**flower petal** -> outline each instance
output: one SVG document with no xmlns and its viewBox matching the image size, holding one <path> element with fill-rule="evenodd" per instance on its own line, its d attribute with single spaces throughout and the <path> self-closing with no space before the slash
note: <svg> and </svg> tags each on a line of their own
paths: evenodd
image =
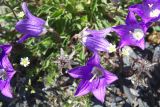
<svg viewBox="0 0 160 107">
<path fill-rule="evenodd" d="M 35 20 L 30 20 L 26 19 L 28 20 L 25 19 L 20 21 L 16 24 L 16 30 L 23 34 L 38 35 L 41 33 L 42 33 L 43 29 L 43 26 L 38 25 L 38 22 Z"/>
<path fill-rule="evenodd" d="M 81 67 L 77 67 L 72 69 L 68 71 L 69 75 L 73 77 L 74 78 L 88 79 L 90 79 L 92 75 L 90 72 L 91 72 L 92 68 L 91 66 L 79 66 Z"/>
<path fill-rule="evenodd" d="M 28 38 L 32 37 L 36 37 L 37 36 L 33 36 L 26 34 L 27 35 L 23 35 L 18 41 L 18 43 L 21 43 L 28 39 Z"/>
<path fill-rule="evenodd" d="M 104 69 L 103 69 L 105 80 L 107 84 L 108 85 L 112 83 L 118 79 L 118 77 L 114 74 Z"/>
<path fill-rule="evenodd" d="M 22 3 L 22 8 L 26 16 L 26 17 L 30 17 L 33 16 L 29 10 L 27 6 L 27 3 L 25 2 Z"/>
<path fill-rule="evenodd" d="M 108 34 L 113 30 L 110 26 L 110 28 L 108 28 L 100 30 L 93 30 L 87 29 L 86 32 L 91 35 L 97 37 L 101 37 L 105 38 L 107 34 Z"/>
<path fill-rule="evenodd" d="M 7 97 L 12 98 L 13 97 L 11 89 L 10 83 L 7 82 L 5 86 L 1 91 L 2 94 Z"/>
<path fill-rule="evenodd" d="M 91 88 L 92 87 L 90 82 L 87 80 L 81 80 L 76 91 L 75 96 L 82 96 L 90 92 Z"/>
<path fill-rule="evenodd" d="M 4 45 L 0 45 L 1 50 L 2 48 L 2 53 L 7 54 L 9 54 L 11 52 L 12 48 L 12 46 L 8 44 Z"/>
<path fill-rule="evenodd" d="M 107 47 L 109 44 L 109 43 L 105 38 L 97 37 L 87 36 L 89 37 L 84 37 L 86 38 L 82 40 L 84 41 L 82 41 L 84 46 L 85 46 L 89 49 L 94 52 L 101 51 L 103 51 L 108 52 Z"/>
<path fill-rule="evenodd" d="M 126 20 L 126 24 L 136 24 L 137 22 L 136 18 L 133 12 L 128 12 L 128 14 Z"/>
<path fill-rule="evenodd" d="M 105 92 L 106 88 L 105 90 L 107 84 L 106 83 L 105 78 L 100 78 L 102 79 L 97 79 L 92 82 L 92 92 L 95 97 L 103 103 L 104 101 L 105 96 Z"/>
<path fill-rule="evenodd" d="M 0 80 L 0 89 L 1 91 L 4 87 L 6 83 L 6 81 Z"/>
<path fill-rule="evenodd" d="M 31 21 L 30 24 L 37 25 L 41 26 L 45 24 L 45 21 L 40 18 L 39 18 L 32 15 L 27 6 L 27 3 L 25 2 L 22 3 L 22 8 L 25 14 L 26 19 L 30 20 Z M 31 20 L 35 20 L 35 21 L 31 21 Z M 38 22 L 38 23 L 35 23 L 35 22 Z M 31 23 L 31 22 L 33 22 L 33 23 Z"/>
<path fill-rule="evenodd" d="M 128 27 L 125 25 L 119 25 L 114 27 L 113 26 L 113 30 L 118 34 L 118 36 L 124 35 L 123 36 L 130 34 L 127 32 L 130 31 L 130 27 Z"/>
<path fill-rule="evenodd" d="M 129 11 L 132 12 L 134 12 L 140 16 L 144 14 L 143 9 L 143 8 L 142 4 L 135 4 L 137 5 L 133 5 L 129 7 Z"/>
<path fill-rule="evenodd" d="M 100 64 L 100 57 L 97 52 L 94 52 L 92 57 L 88 60 L 86 65 L 95 66 L 101 65 Z"/>
<path fill-rule="evenodd" d="M 143 0 L 143 3 L 148 3 L 146 4 L 150 3 L 149 4 L 151 3 L 160 2 L 159 0 Z"/>
<path fill-rule="evenodd" d="M 1 62 L 4 69 L 8 71 L 13 71 L 14 70 L 12 65 L 9 60 L 7 55 L 6 55 L 2 57 Z"/>
<path fill-rule="evenodd" d="M 145 49 L 145 42 L 144 37 L 143 39 L 139 41 L 134 44 L 135 45 L 139 47 L 143 50 Z"/>
</svg>

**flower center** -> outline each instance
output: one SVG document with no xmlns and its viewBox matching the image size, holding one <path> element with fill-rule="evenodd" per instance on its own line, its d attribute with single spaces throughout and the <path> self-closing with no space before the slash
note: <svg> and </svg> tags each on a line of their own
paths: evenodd
<svg viewBox="0 0 160 107">
<path fill-rule="evenodd" d="M 2 80 L 6 80 L 7 78 L 7 74 L 5 70 L 4 69 L 0 69 L 0 79 Z"/>
<path fill-rule="evenodd" d="M 100 69 L 96 67 L 93 67 L 92 71 L 91 72 L 93 75 L 91 79 L 88 81 L 90 82 L 94 81 L 93 80 L 102 76 L 102 73 Z"/>
<path fill-rule="evenodd" d="M 133 34 L 133 38 L 139 41 L 140 40 L 144 37 L 144 33 L 142 29 L 134 29 L 134 32 L 131 32 L 132 36 Z"/>
<path fill-rule="evenodd" d="M 111 44 L 110 42 L 108 47 L 109 48 L 107 48 L 109 53 L 115 52 L 116 50 L 116 45 Z"/>
<path fill-rule="evenodd" d="M 155 10 L 151 10 L 150 13 L 150 17 L 158 17 L 160 14 L 160 10 L 158 9 L 153 9 Z"/>
</svg>

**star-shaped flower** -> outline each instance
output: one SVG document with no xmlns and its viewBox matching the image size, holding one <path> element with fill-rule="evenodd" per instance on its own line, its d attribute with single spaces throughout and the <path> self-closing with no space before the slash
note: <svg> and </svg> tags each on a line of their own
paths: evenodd
<svg viewBox="0 0 160 107">
<path fill-rule="evenodd" d="M 69 75 L 73 77 L 74 78 L 80 78 L 81 80 L 75 94 L 75 96 L 81 96 L 86 94 L 90 92 L 92 92 L 95 97 L 102 102 L 104 102 L 105 94 L 105 90 L 106 86 L 107 86 L 113 82 L 118 79 L 117 76 L 104 69 L 100 64 L 100 59 L 98 53 L 94 53 L 94 54 L 87 62 L 85 66 L 82 66 L 74 68 L 68 71 Z"/>
<path fill-rule="evenodd" d="M 160 0 L 142 0 L 144 1 L 140 4 L 133 5 L 129 7 L 129 11 L 131 11 L 135 13 L 142 18 L 142 19 L 145 23 L 158 21 L 160 18 Z"/>
<path fill-rule="evenodd" d="M 20 66 L 21 65 L 25 67 L 27 67 L 30 63 L 30 61 L 28 57 L 24 57 L 26 58 L 21 58 L 20 62 Z"/>
<path fill-rule="evenodd" d="M 131 45 L 132 46 L 137 46 L 141 48 L 142 49 L 146 48 L 145 47 L 145 39 L 144 41 L 145 34 L 148 28 L 147 25 L 142 22 L 139 22 L 137 21 L 135 16 L 133 12 L 129 12 L 127 17 L 126 19 L 126 23 L 125 25 L 121 25 L 114 27 L 113 26 L 113 30 L 117 33 L 120 38 L 120 40 L 119 47 L 121 48 L 125 46 Z"/>
</svg>

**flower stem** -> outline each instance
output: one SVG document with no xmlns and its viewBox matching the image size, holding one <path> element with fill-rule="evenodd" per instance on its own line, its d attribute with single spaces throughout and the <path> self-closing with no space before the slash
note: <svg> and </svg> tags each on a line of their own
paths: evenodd
<svg viewBox="0 0 160 107">
<path fill-rule="evenodd" d="M 12 6 L 6 1 L 4 3 L 5 7 L 6 6 L 11 10 L 16 20 L 19 21 L 19 20 L 15 12 L 14 11 Z"/>
</svg>

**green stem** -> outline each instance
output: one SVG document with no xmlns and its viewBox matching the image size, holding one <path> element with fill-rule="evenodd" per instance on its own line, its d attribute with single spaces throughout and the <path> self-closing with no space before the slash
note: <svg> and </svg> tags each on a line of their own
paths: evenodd
<svg viewBox="0 0 160 107">
<path fill-rule="evenodd" d="M 19 20 L 15 12 L 14 11 L 12 6 L 6 1 L 5 0 L 4 4 L 6 7 L 7 5 L 8 9 L 9 7 L 12 12 L 16 20 L 19 21 Z"/>
</svg>

